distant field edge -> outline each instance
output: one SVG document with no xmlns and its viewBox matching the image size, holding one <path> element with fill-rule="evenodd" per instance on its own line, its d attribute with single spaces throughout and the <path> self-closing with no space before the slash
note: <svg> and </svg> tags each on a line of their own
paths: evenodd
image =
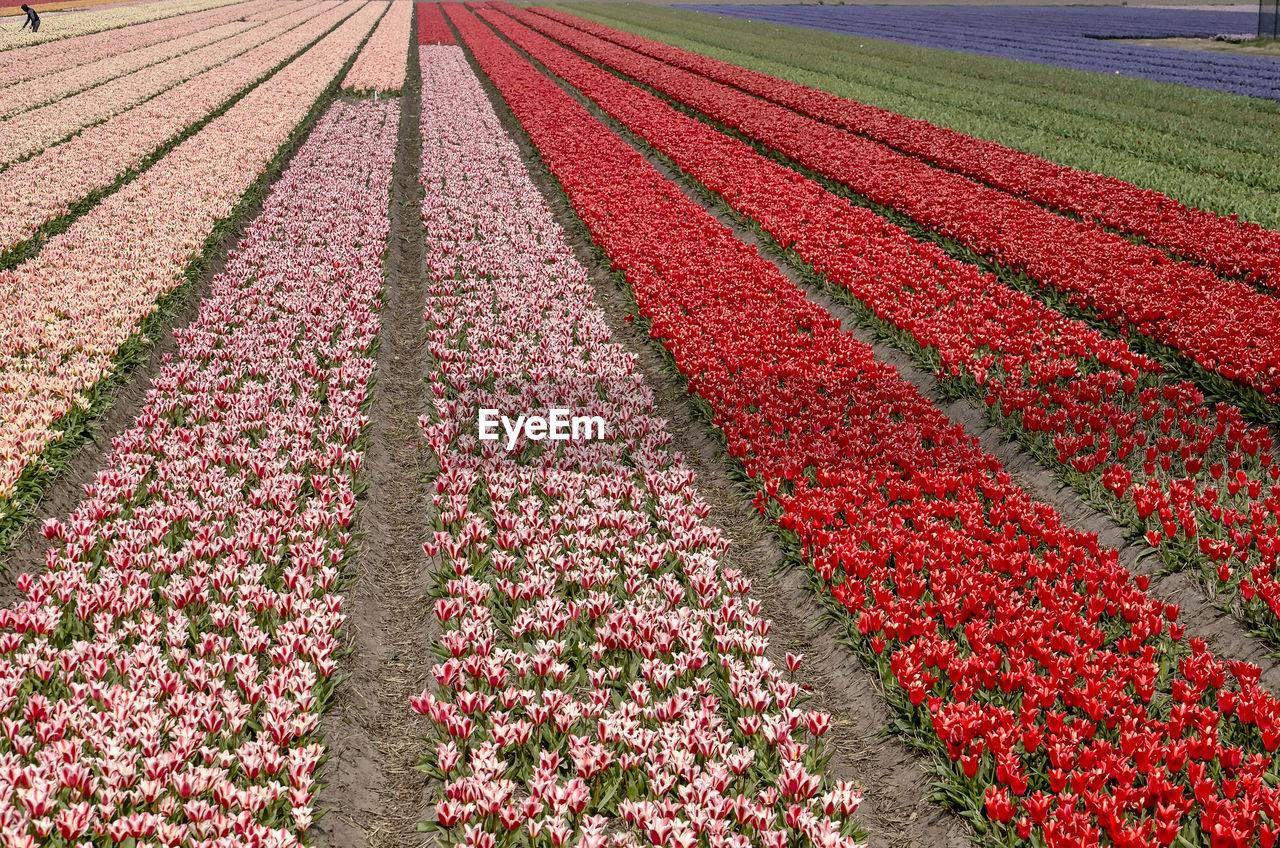
<svg viewBox="0 0 1280 848">
<path fill-rule="evenodd" d="M 1280 209 L 1273 200 L 1280 180 L 1280 162 L 1267 153 L 1280 129 L 1280 110 L 1275 102 L 1217 91 L 925 47 L 639 3 L 576 3 L 542 4 L 648 38 L 985 139 L 1064 165 L 1109 176 L 1168 195 L 1190 206 L 1280 229 Z"/>
</svg>

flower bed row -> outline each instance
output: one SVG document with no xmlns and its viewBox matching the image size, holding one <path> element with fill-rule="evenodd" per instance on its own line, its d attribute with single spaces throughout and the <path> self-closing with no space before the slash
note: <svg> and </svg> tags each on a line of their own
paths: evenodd
<svg viewBox="0 0 1280 848">
<path fill-rule="evenodd" d="M 417 27 L 417 38 L 420 45 L 434 44 L 449 45 L 454 43 L 453 35 L 446 22 L 439 3 L 433 2 L 415 2 L 418 20 Z"/>
<path fill-rule="evenodd" d="M 953 239 L 1000 264 L 1069 294 L 1073 303 L 1090 308 L 1103 319 L 1175 349 L 1209 371 L 1258 391 L 1274 404 L 1280 388 L 1280 302 L 1240 281 L 1224 280 L 1205 268 L 1170 260 L 1160 249 L 1135 244 L 1088 224 L 1057 215 L 1033 203 L 937 168 L 870 140 L 581 32 L 565 36 L 568 46 L 642 82 L 816 172 Z"/>
<path fill-rule="evenodd" d="M 612 341 L 588 280 L 458 47 L 421 49 L 424 205 L 429 273 L 428 322 L 434 403 L 422 426 L 439 463 L 434 496 L 439 528 L 427 550 L 442 555 L 435 614 L 443 627 L 434 686 L 413 700 L 413 708 L 433 719 L 438 737 L 427 767 L 442 780 L 434 825 L 449 845 L 676 845 L 853 846 L 851 814 L 861 797 L 846 784 L 822 780 L 820 743 L 830 716 L 804 708 L 787 669 L 767 658 L 769 628 L 742 572 L 718 563 L 728 541 L 704 520 L 708 507 L 698 497 L 691 474 L 668 448 L 669 435 L 632 356 Z M 477 414 L 486 407 L 512 415 L 566 407 L 606 421 L 605 439 L 548 443 L 523 440 L 512 450 L 476 438 Z"/>
<path fill-rule="evenodd" d="M 73 408 L 86 404 L 84 393 L 113 369 L 113 357 L 164 295 L 182 283 L 188 264 L 290 136 L 365 37 L 386 6 L 350 0 L 357 11 L 329 35 L 133 181 L 94 207 L 63 233 L 49 240 L 37 257 L 10 271 L 0 272 L 0 301 L 7 305 L 0 318 L 0 509 L 26 467 L 57 435 L 56 422 Z"/>
<path fill-rule="evenodd" d="M 123 5 L 109 9 L 70 12 L 58 15 L 57 27 L 44 27 L 42 32 L 32 34 L 11 26 L 0 32 L 0 68 L 12 61 L 25 61 L 38 57 L 49 57 L 67 49 L 67 45 L 51 45 L 43 50 L 44 43 L 85 36 L 221 7 L 240 4 L 244 0 L 159 0 L 159 2 Z M 78 48 L 78 43 L 72 43 L 72 49 Z"/>
<path fill-rule="evenodd" d="M 85 35 L 57 44 L 46 44 L 0 52 L 0 68 L 16 90 L 21 87 L 16 84 L 100 62 L 136 51 L 144 50 L 160 43 L 177 39 L 234 21 L 269 4 L 272 0 L 250 0 L 243 4 L 226 5 L 201 12 L 194 12 L 90 35 Z"/>
<path fill-rule="evenodd" d="M 951 798 L 1004 840 L 1050 845 L 1169 845 L 1180 832 L 1191 844 L 1272 844 L 1280 814 L 1280 796 L 1266 778 L 1280 734 L 1280 702 L 1259 687 L 1257 667 L 1218 660 L 1193 639 L 1188 653 L 1174 609 L 1151 598 L 1094 536 L 1069 529 L 1051 508 L 1031 501 L 988 454 L 773 268 L 461 7 L 445 6 L 475 57 L 514 111 L 594 238 L 634 289 L 640 310 L 723 432 L 730 453 L 761 490 L 757 501 L 801 547 L 829 602 L 840 605 L 848 631 L 889 684 L 888 693 L 916 737 L 944 759 Z"/>
<path fill-rule="evenodd" d="M 317 4 L 308 4 L 301 7 L 281 3 L 272 13 L 281 15 L 248 31 L 204 47 L 27 112 L 18 117 L 0 123 L 0 163 L 8 164 L 47 148 L 83 129 L 132 107 L 172 87 L 196 74 L 222 64 L 274 38 L 313 17 L 323 9 Z"/>
<path fill-rule="evenodd" d="M 863 135 L 938 166 L 982 181 L 999 189 L 1143 238 L 1226 273 L 1271 286 L 1280 286 L 1280 233 L 1186 206 L 1162 194 L 1106 176 L 1067 167 L 972 136 L 667 45 L 557 11 L 536 8 L 536 13 L 699 75 L 729 85 L 827 123 Z"/>
<path fill-rule="evenodd" d="M 0 171 L 0 251 L 8 250 L 33 237 L 42 226 L 67 213 L 88 195 L 108 188 L 129 171 L 155 156 L 157 150 L 180 136 L 236 95 L 256 83 L 296 55 L 354 11 L 357 5 L 350 2 L 324 10 L 323 4 L 313 7 L 319 14 L 263 44 L 219 66 L 200 73 L 166 91 L 20 163 Z"/>
<path fill-rule="evenodd" d="M 315 770 L 324 753 L 315 730 L 331 685 L 343 604 L 333 587 L 350 541 L 367 385 L 375 363 L 367 351 L 377 332 L 382 253 L 389 230 L 387 208 L 398 118 L 397 103 L 335 104 L 299 150 L 188 328 L 177 331 L 178 351 L 159 372 L 134 427 L 115 440 L 110 460 L 66 521 L 48 520 L 44 534 L 57 541 L 44 572 L 17 580 L 25 599 L 0 614 L 0 841 L 9 846 L 60 845 L 297 845 L 312 816 Z"/>
<path fill-rule="evenodd" d="M 388 11 L 368 41 L 342 83 L 345 89 L 357 92 L 378 92 L 398 94 L 404 86 L 407 67 L 408 53 L 414 8 L 412 0 L 393 0 Z"/>
<path fill-rule="evenodd" d="M 15 114 L 71 95 L 91 87 L 128 74 L 261 25 L 260 21 L 242 20 L 237 17 L 176 38 L 91 63 L 78 65 L 26 81 L 21 85 L 11 85 L 0 93 L 0 118 L 6 118 Z M 264 9 L 273 6 L 287 8 L 281 3 L 257 3 L 255 9 Z"/>
<path fill-rule="evenodd" d="M 1237 407 L 1207 404 L 1193 385 L 1161 379 L 1159 366 L 1077 321 L 1067 319 L 1032 298 L 912 237 L 866 209 L 859 208 L 737 141 L 684 114 L 518 23 L 534 17 L 515 9 L 481 12 L 497 29 L 743 215 L 864 306 L 873 329 L 889 329 L 911 353 L 926 352 L 939 377 L 990 408 L 1001 424 L 1033 445 L 1038 455 L 1086 496 L 1104 493 L 1102 504 L 1161 549 L 1168 566 L 1199 568 L 1210 581 L 1240 583 L 1246 601 L 1245 618 L 1280 644 L 1280 588 L 1276 572 L 1280 540 L 1280 467 L 1272 464 L 1272 439 L 1266 428 L 1249 424 Z M 560 25 L 548 24 L 550 35 L 562 35 Z"/>
</svg>

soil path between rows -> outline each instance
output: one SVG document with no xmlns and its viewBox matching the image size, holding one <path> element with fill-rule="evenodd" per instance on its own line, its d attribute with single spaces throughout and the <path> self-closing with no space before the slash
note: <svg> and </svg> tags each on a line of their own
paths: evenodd
<svg viewBox="0 0 1280 848">
<path fill-rule="evenodd" d="M 386 261 L 378 355 L 370 412 L 369 446 L 360 475 L 370 483 L 356 524 L 361 537 L 348 569 L 344 611 L 349 618 L 341 640 L 349 650 L 338 670 L 346 677 L 320 724 L 329 751 L 316 806 L 326 811 L 310 834 L 316 843 L 331 848 L 410 848 L 432 844 L 432 838 L 416 832 L 416 824 L 429 818 L 428 778 L 415 768 L 425 755 L 430 725 L 410 709 L 409 699 L 427 687 L 432 646 L 440 634 L 428 595 L 430 563 L 422 547 L 427 532 L 430 502 L 425 480 L 433 464 L 417 421 L 426 404 L 424 241 L 420 217 L 420 74 L 415 43 L 411 45 L 408 78 L 401 101 L 401 120 L 391 203 L 391 227 Z"/>
</svg>

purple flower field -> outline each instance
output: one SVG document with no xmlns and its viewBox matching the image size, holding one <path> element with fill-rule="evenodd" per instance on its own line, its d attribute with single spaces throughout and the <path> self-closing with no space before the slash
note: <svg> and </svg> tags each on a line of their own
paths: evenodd
<svg viewBox="0 0 1280 848">
<path fill-rule="evenodd" d="M 1218 34 L 1255 31 L 1255 13 L 1115 7 L 799 6 L 718 5 L 680 7 L 699 11 L 938 48 L 1128 76 L 1280 100 L 1280 59 L 1120 43 L 1115 38 L 1208 37 Z"/>
</svg>

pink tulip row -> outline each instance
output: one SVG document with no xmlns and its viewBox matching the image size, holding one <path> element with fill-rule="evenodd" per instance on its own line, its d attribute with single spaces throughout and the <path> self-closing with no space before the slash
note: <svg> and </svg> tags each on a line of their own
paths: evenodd
<svg viewBox="0 0 1280 848">
<path fill-rule="evenodd" d="M 343 89 L 359 92 L 399 93 L 404 84 L 407 66 L 409 40 L 414 8 L 412 0 L 394 0 L 390 8 L 363 49 L 344 80 Z"/>
<path fill-rule="evenodd" d="M 0 499 L 8 495 L 25 465 L 56 437 L 53 426 L 74 404 L 84 404 L 82 393 L 113 369 L 113 355 L 155 307 L 158 297 L 180 285 L 185 270 L 219 220 L 227 216 L 325 90 L 386 8 L 384 3 L 349 2 L 359 10 L 333 32 L 129 184 L 93 208 L 61 234 L 49 240 L 37 256 L 12 271 L 0 272 L 0 301 L 7 305 L 0 317 Z"/>
<path fill-rule="evenodd" d="M 162 0 L 158 2 L 126 6 L 70 12 L 57 15 L 57 27 L 44 27 L 38 34 L 19 31 L 16 26 L 0 31 L 0 57 L 11 51 L 30 50 L 45 43 L 83 36 L 240 3 L 243 0 Z M 41 53 L 30 52 L 14 58 L 25 59 L 34 55 L 48 55 L 63 49 L 65 45 L 59 45 Z"/>
<path fill-rule="evenodd" d="M 13 85 L 0 92 L 0 117 L 7 117 L 77 93 L 92 87 L 225 39 L 261 25 L 260 22 L 241 21 L 237 19 L 141 49 L 88 64 L 82 64 L 17 85 Z M 294 4 L 276 3 L 277 8 L 288 9 Z"/>
<path fill-rule="evenodd" d="M 103 189 L 183 131 L 297 53 L 355 10 L 353 2 L 342 6 L 326 0 L 311 8 L 321 13 L 297 27 L 217 67 L 197 75 L 151 99 L 81 133 L 67 141 L 0 172 L 0 251 L 31 238 L 39 227 L 68 211 L 70 206 L 96 190 Z"/>
<path fill-rule="evenodd" d="M 26 599 L 0 612 L 0 840 L 6 846 L 69 845 L 293 846 L 311 822 L 316 767 L 325 752 L 315 734 L 344 614 L 333 585 L 349 542 L 367 387 L 375 363 L 367 351 L 379 328 L 376 314 L 398 114 L 398 103 L 335 104 L 299 151 L 188 328 L 178 331 L 178 352 L 159 372 L 133 428 L 116 440 L 111 458 L 67 521 L 47 520 L 44 533 L 59 544 L 49 551 L 47 571 L 18 580 Z"/>
<path fill-rule="evenodd" d="M 139 53 L 154 46 L 180 39 L 248 17 L 250 21 L 255 20 L 255 11 L 270 7 L 275 0 L 250 0 L 250 2 L 217 8 L 208 11 L 186 14 L 134 26 L 33 47 L 0 52 L 0 66 L 14 91 L 23 89 L 17 83 L 75 71 L 90 65 L 95 65 L 126 54 Z"/>
<path fill-rule="evenodd" d="M 18 117 L 0 122 L 0 162 L 9 163 L 42 150 L 93 124 L 132 107 L 201 72 L 217 66 L 299 25 L 317 14 L 319 8 L 313 5 L 281 4 L 271 11 L 274 19 L 251 30 L 146 68 L 22 114 Z"/>
<path fill-rule="evenodd" d="M 436 742 L 426 767 L 442 780 L 433 824 L 444 844 L 584 846 L 853 846 L 851 819 L 862 795 L 845 783 L 822 778 L 819 738 L 828 728 L 829 715 L 803 708 L 788 669 L 767 657 L 769 628 L 742 572 L 718 562 L 728 543 L 705 519 L 708 507 L 698 496 L 632 356 L 612 341 L 587 279 L 458 47 L 421 47 L 424 211 L 430 283 L 427 312 L 433 406 L 421 424 L 440 465 L 434 497 L 438 530 L 426 549 L 443 557 L 437 614 L 445 659 L 431 668 L 435 683 L 411 704 L 435 724 Z M 606 439 L 545 444 L 522 439 L 513 451 L 477 438 L 476 421 L 482 407 L 514 414 L 562 406 L 606 420 Z"/>
</svg>

